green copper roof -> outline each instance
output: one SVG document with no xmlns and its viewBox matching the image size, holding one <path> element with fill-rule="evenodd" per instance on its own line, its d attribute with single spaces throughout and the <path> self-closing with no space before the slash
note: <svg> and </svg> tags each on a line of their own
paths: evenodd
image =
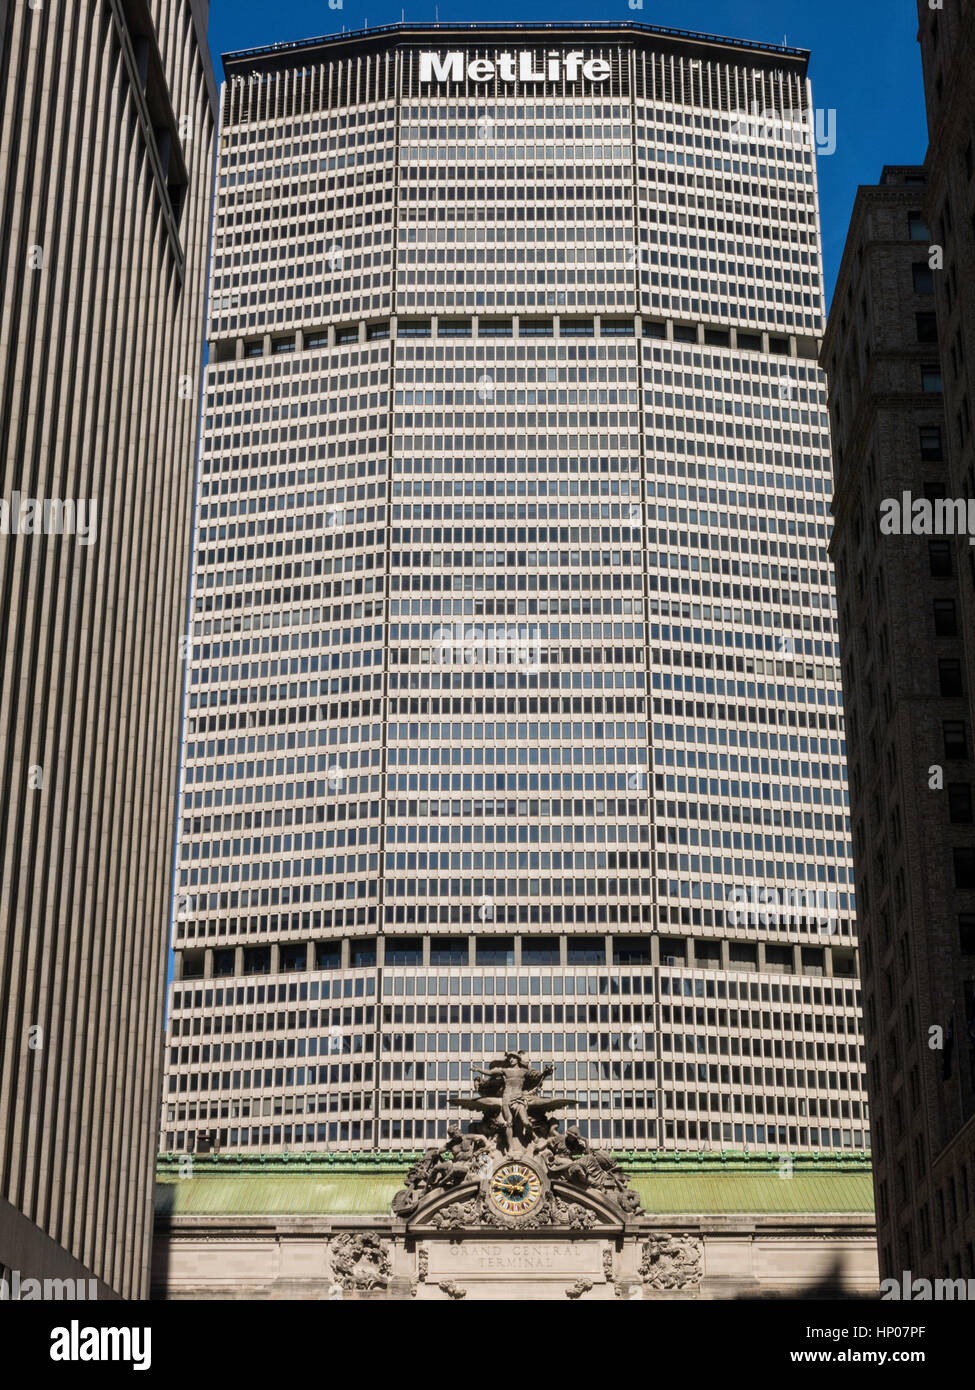
<svg viewBox="0 0 975 1390">
<path fill-rule="evenodd" d="M 274 1215 L 387 1216 L 394 1191 L 402 1186 L 408 1168 L 417 1154 L 293 1154 L 264 1156 L 212 1155 L 194 1157 L 191 1177 L 177 1155 L 160 1156 L 157 1172 L 156 1215 Z M 743 1154 L 618 1154 L 647 1212 L 660 1214 L 697 1213 L 873 1213 L 871 1166 L 866 1156 L 792 1155 L 791 1176 L 779 1156 Z"/>
<path fill-rule="evenodd" d="M 822 1154 L 767 1155 L 731 1152 L 719 1153 L 650 1153 L 620 1156 L 619 1160 L 631 1177 L 631 1183 L 639 1193 L 644 1210 L 650 1213 L 870 1213 L 874 1212 L 872 1173 L 867 1154 L 832 1155 Z"/>
<path fill-rule="evenodd" d="M 389 1214 L 393 1194 L 402 1187 L 404 1174 L 390 1176 L 348 1173 L 331 1178 L 313 1174 L 281 1174 L 201 1175 L 189 1180 L 168 1177 L 157 1182 L 155 1203 L 157 1215 L 308 1215 L 312 1214 L 377 1216 Z"/>
<path fill-rule="evenodd" d="M 777 1173 L 742 1173 L 738 1172 L 636 1175 L 630 1180 L 640 1196 L 643 1209 L 649 1213 L 804 1213 L 873 1212 L 873 1180 L 868 1173 L 831 1172 L 794 1172 L 791 1177 L 779 1177 Z"/>
</svg>

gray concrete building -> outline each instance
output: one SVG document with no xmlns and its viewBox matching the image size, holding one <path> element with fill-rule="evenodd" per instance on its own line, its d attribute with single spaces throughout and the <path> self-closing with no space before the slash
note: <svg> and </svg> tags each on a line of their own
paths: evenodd
<svg viewBox="0 0 975 1390">
<path fill-rule="evenodd" d="M 216 90 L 205 43 L 206 0 L 47 0 L 3 5 L 0 35 L 0 437 L 3 441 L 3 486 L 0 492 L 0 855 L 0 1272 L 6 1278 L 80 1278 L 102 1296 L 143 1296 L 147 1289 L 182 685 L 181 636 L 185 629 L 196 454 Z"/>
<path fill-rule="evenodd" d="M 164 1152 L 410 1151 L 446 1134 L 450 1094 L 470 1078 L 469 1057 L 515 1049 L 550 1058 L 587 1141 L 627 1149 L 859 1152 L 869 1147 L 835 615 L 827 553 L 831 483 L 824 379 L 817 363 L 824 312 L 814 143 L 805 51 L 629 24 L 548 25 L 394 25 L 225 56 L 177 870 L 179 895 L 162 1125 Z"/>
<path fill-rule="evenodd" d="M 930 141 L 924 168 L 885 168 L 880 184 L 858 193 L 822 355 L 829 377 L 836 478 L 834 556 L 836 565 L 869 1062 L 880 1266 L 882 1276 L 971 1277 L 975 1272 L 975 846 L 972 800 L 975 665 L 972 551 L 965 519 L 975 497 L 967 363 L 973 359 L 972 270 L 975 253 L 973 166 L 975 9 L 950 0 L 941 10 L 918 4 Z"/>
</svg>

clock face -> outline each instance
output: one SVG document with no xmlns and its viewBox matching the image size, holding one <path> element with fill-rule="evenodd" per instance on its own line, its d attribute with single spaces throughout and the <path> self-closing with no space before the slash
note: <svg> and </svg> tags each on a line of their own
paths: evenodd
<svg viewBox="0 0 975 1390">
<path fill-rule="evenodd" d="M 541 1183 L 538 1175 L 532 1167 L 520 1162 L 508 1162 L 498 1168 L 492 1176 L 489 1187 L 490 1200 L 499 1211 L 508 1216 L 521 1216 L 531 1211 L 538 1202 L 541 1195 Z"/>
</svg>

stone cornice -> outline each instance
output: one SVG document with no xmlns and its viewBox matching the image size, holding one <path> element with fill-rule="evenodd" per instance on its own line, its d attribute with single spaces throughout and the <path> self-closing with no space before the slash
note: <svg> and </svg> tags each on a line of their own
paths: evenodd
<svg viewBox="0 0 975 1390">
<path fill-rule="evenodd" d="M 917 185 L 891 184 L 858 185 L 824 334 L 819 361 L 825 371 L 825 362 L 831 351 L 834 339 L 840 331 L 841 304 L 844 300 L 849 280 L 855 277 L 854 255 L 861 244 L 860 232 L 870 206 L 899 204 L 920 209 L 924 208 L 927 188 Z M 903 247 L 903 240 L 873 238 L 863 244 L 865 250 L 888 246 Z M 903 166 L 904 170 L 913 169 L 919 174 L 924 172 L 922 166 Z"/>
<path fill-rule="evenodd" d="M 364 1152 L 182 1155 L 173 1153 L 159 1155 L 157 1163 L 157 1179 L 163 1180 L 180 1177 L 180 1166 L 192 1156 L 193 1172 L 200 1176 L 260 1175 L 285 1177 L 308 1174 L 375 1173 L 394 1175 L 403 1172 L 423 1156 L 418 1152 Z M 798 1153 L 785 1155 L 736 1151 L 709 1152 L 633 1151 L 614 1150 L 614 1157 L 630 1173 L 778 1173 L 784 1160 L 790 1159 L 794 1173 L 864 1172 L 870 1170 L 870 1156 L 866 1153 Z"/>
</svg>

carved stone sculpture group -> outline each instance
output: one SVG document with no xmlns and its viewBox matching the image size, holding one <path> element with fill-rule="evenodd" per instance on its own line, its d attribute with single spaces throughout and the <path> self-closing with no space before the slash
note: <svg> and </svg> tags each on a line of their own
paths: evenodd
<svg viewBox="0 0 975 1390">
<path fill-rule="evenodd" d="M 611 1154 L 591 1146 L 576 1127 L 560 1132 L 554 1113 L 575 1104 L 568 1098 L 540 1096 L 540 1089 L 552 1072 L 551 1066 L 537 1072 L 525 1064 L 521 1053 L 511 1052 L 475 1072 L 477 1096 L 457 1098 L 454 1104 L 475 1114 L 466 1134 L 456 1125 L 452 1126 L 443 1145 L 430 1148 L 407 1174 L 406 1186 L 395 1195 L 392 1205 L 395 1214 L 408 1219 L 428 1197 L 490 1178 L 498 1163 L 504 1158 L 525 1161 L 561 1189 L 548 1191 L 536 1210 L 524 1214 L 525 1225 L 563 1224 L 582 1229 L 593 1223 L 591 1210 L 567 1200 L 571 1193 L 597 1194 L 623 1217 L 640 1213 L 639 1195 L 628 1186 L 628 1179 Z M 439 1208 L 434 1224 L 467 1225 L 493 1215 L 473 1196 L 466 1202 Z"/>
<path fill-rule="evenodd" d="M 459 1248 L 468 1237 L 481 1250 L 486 1228 L 512 1236 L 537 1231 L 542 1242 L 586 1235 L 606 1241 L 602 1249 L 603 1281 L 618 1297 L 651 1296 L 664 1297 L 697 1296 L 703 1276 L 703 1248 L 699 1237 L 649 1230 L 638 1196 L 612 1154 L 590 1144 L 576 1126 L 559 1129 L 556 1113 L 575 1104 L 568 1098 L 540 1094 L 553 1069 L 532 1070 L 517 1051 L 474 1071 L 476 1095 L 454 1098 L 456 1107 L 474 1114 L 466 1131 L 458 1124 L 450 1124 L 444 1143 L 430 1148 L 408 1171 L 406 1185 L 393 1196 L 392 1211 L 405 1225 L 406 1251 L 416 1250 L 416 1268 L 393 1278 L 392 1242 L 370 1231 L 338 1233 L 329 1250 L 334 1293 L 339 1297 L 378 1297 L 399 1286 L 413 1297 L 433 1285 L 449 1300 L 463 1300 L 469 1290 L 452 1278 L 430 1275 L 430 1243 Z M 582 1299 L 595 1288 L 596 1274 L 590 1270 L 561 1287 L 568 1300 Z M 623 1279 L 614 1253 L 633 1240 L 639 1241 L 640 1263 Z"/>
</svg>

